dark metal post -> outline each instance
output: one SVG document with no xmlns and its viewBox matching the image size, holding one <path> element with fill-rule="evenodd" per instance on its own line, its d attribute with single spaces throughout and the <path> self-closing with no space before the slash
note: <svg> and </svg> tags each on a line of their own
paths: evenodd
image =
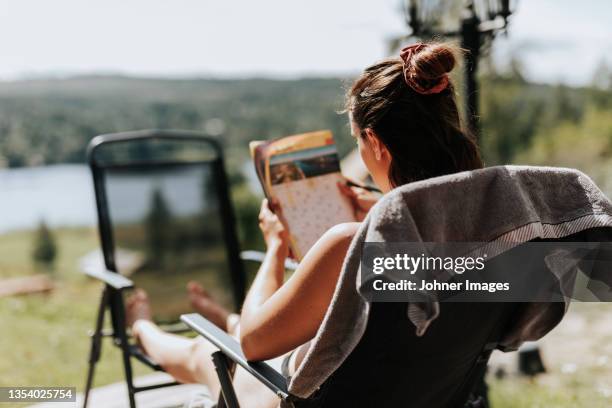
<svg viewBox="0 0 612 408">
<path fill-rule="evenodd" d="M 478 142 L 480 134 L 479 119 L 479 108 L 477 75 L 481 41 L 481 34 L 479 28 L 480 21 L 474 10 L 473 4 L 470 2 L 463 13 L 461 24 L 461 36 L 462 48 L 467 50 L 465 69 L 465 103 L 466 109 L 465 113 L 468 125 L 470 130 Z"/>
<path fill-rule="evenodd" d="M 240 408 L 240 406 L 232 382 L 232 371 L 230 367 L 232 363 L 220 350 L 211 355 L 220 383 L 221 388 L 219 401 L 218 402 L 218 407 L 227 408 Z"/>
<path fill-rule="evenodd" d="M 123 295 L 120 291 L 112 290 L 111 295 L 111 306 L 110 308 L 112 321 L 116 336 L 114 337 L 115 343 L 117 341 L 122 351 L 124 370 L 127 387 L 130 408 L 136 408 L 136 404 L 135 395 L 137 391 L 133 381 L 133 372 L 131 362 L 130 347 L 126 331 L 125 318 L 125 310 L 123 300 Z"/>
<path fill-rule="evenodd" d="M 109 291 L 108 287 L 105 287 L 102 294 L 96 320 L 96 325 L 94 331 L 91 336 L 91 346 L 90 355 L 88 363 L 88 371 L 83 400 L 82 408 L 87 408 L 88 400 L 93 383 L 94 374 L 96 365 L 100 359 L 101 353 L 104 319 L 105 313 L 108 306 L 108 301 Z"/>
<path fill-rule="evenodd" d="M 498 33 L 507 29 L 509 18 L 514 11 L 510 0 L 496 0 L 480 1 L 478 11 L 475 6 L 475 0 L 463 0 L 466 6 L 462 9 L 460 30 L 447 31 L 437 25 L 439 21 L 435 17 L 437 6 L 447 6 L 451 3 L 446 4 L 431 2 L 424 0 L 406 0 L 406 6 L 404 12 L 407 23 L 411 29 L 411 36 L 430 38 L 438 36 L 449 37 L 455 37 L 460 36 L 462 48 L 466 50 L 464 95 L 465 117 L 468 128 L 478 142 L 480 137 L 478 87 L 477 78 L 478 66 L 483 38 L 493 39 Z"/>
</svg>

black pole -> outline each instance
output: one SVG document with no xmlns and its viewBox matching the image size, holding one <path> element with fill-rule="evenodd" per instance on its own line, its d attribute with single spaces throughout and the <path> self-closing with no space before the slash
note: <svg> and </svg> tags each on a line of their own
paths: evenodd
<svg viewBox="0 0 612 408">
<path fill-rule="evenodd" d="M 481 42 L 481 35 L 479 29 L 480 21 L 474 10 L 472 2 L 470 2 L 464 11 L 461 23 L 461 37 L 462 47 L 467 51 L 465 69 L 465 112 L 468 126 L 478 143 L 480 135 L 479 119 L 477 74 Z"/>
<path fill-rule="evenodd" d="M 104 321 L 105 313 L 108 307 L 109 291 L 108 287 L 105 286 L 101 298 L 97 316 L 95 329 L 91 337 L 91 347 L 88 365 L 88 370 L 86 384 L 84 392 L 83 403 L 82 407 L 87 408 L 89 395 L 92 388 L 95 368 L 100 359 L 102 347 L 102 333 L 104 325 Z"/>
<path fill-rule="evenodd" d="M 477 76 L 481 42 L 481 35 L 479 27 L 480 21 L 475 12 L 474 7 L 472 2 L 468 2 L 463 15 L 461 23 L 461 37 L 462 47 L 467 51 L 465 67 L 465 114 L 467 118 L 467 123 L 470 130 L 478 145 L 480 141 L 479 110 L 479 101 Z M 486 369 L 480 374 L 475 387 L 475 391 L 484 401 L 484 407 L 490 407 L 488 392 L 488 386 L 485 379 Z"/>
</svg>

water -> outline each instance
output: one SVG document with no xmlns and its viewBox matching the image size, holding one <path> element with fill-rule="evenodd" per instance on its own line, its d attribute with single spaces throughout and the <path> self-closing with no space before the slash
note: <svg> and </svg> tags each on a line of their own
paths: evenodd
<svg viewBox="0 0 612 408">
<path fill-rule="evenodd" d="M 34 229 L 42 219 L 51 227 L 68 226 L 91 226 L 97 223 L 92 179 L 89 169 L 86 165 L 52 165 L 46 166 L 0 170 L 0 233 L 24 229 Z"/>
<path fill-rule="evenodd" d="M 15 230 L 30 229 L 36 228 L 39 222 L 44 220 L 50 227 L 69 227 L 92 226 L 97 225 L 95 201 L 92 178 L 88 166 L 76 164 L 63 164 L 46 166 L 9 169 L 0 169 L 0 234 Z M 254 191 L 261 193 L 261 188 L 252 164 L 249 160 L 242 169 L 247 179 L 249 187 Z"/>
</svg>

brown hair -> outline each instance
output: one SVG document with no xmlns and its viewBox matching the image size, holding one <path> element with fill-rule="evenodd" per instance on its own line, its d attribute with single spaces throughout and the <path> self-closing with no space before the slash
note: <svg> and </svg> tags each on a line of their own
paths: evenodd
<svg viewBox="0 0 612 408">
<path fill-rule="evenodd" d="M 392 159 L 388 177 L 394 187 L 419 180 L 483 167 L 478 148 L 471 134 L 462 126 L 457 106 L 453 84 L 449 81 L 447 86 L 439 92 L 427 94 L 423 92 L 447 80 L 447 76 L 455 66 L 457 49 L 449 43 L 428 43 L 421 47 L 405 62 L 400 58 L 390 58 L 368 67 L 355 81 L 347 94 L 347 109 L 364 137 L 366 128 L 371 128 L 389 151 Z M 411 78 L 411 82 L 406 81 L 406 77 Z"/>
</svg>

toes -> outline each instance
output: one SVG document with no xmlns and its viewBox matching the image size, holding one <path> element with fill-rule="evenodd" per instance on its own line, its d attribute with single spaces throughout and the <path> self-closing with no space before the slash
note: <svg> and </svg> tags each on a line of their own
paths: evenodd
<svg viewBox="0 0 612 408">
<path fill-rule="evenodd" d="M 136 301 L 136 294 L 134 293 L 132 294 L 126 298 L 126 307 L 129 308 L 133 308 L 134 305 Z"/>
<path fill-rule="evenodd" d="M 148 296 L 145 290 L 139 288 L 135 290 L 136 299 L 139 301 L 143 302 L 147 302 L 148 300 Z"/>
<path fill-rule="evenodd" d="M 203 290 L 203 288 L 198 282 L 194 281 L 190 281 L 187 285 L 187 290 L 190 292 L 194 294 L 202 294 Z"/>
<path fill-rule="evenodd" d="M 191 294 L 207 298 L 211 298 L 207 290 L 199 283 L 195 281 L 190 281 L 187 285 L 187 289 L 190 294 Z"/>
</svg>

